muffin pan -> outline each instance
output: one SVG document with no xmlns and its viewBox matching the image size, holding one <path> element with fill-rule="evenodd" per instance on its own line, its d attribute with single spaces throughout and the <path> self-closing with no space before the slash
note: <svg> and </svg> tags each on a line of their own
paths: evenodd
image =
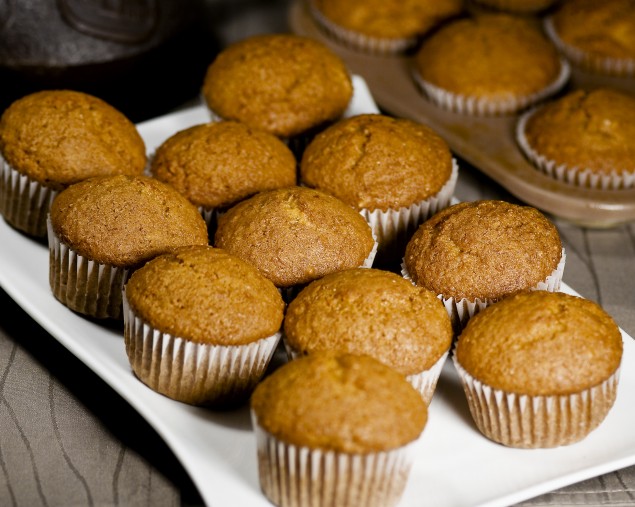
<svg viewBox="0 0 635 507">
<path fill-rule="evenodd" d="M 635 220 L 635 188 L 620 190 L 601 190 L 580 188 L 553 179 L 540 172 L 527 160 L 517 145 L 515 131 L 518 116 L 477 117 L 451 112 L 440 108 L 428 100 L 420 90 L 411 74 L 411 63 L 408 56 L 376 56 L 349 49 L 332 40 L 319 29 L 309 14 L 303 0 L 296 0 L 289 7 L 289 25 L 295 33 L 320 40 L 340 55 L 350 67 L 351 71 L 364 77 L 377 104 L 387 113 L 425 123 L 444 137 L 455 154 L 491 178 L 520 200 L 555 216 L 586 227 L 612 227 Z M 573 67 L 571 77 L 566 89 L 606 86 L 628 91 L 635 91 L 635 78 L 622 78 L 587 74 Z"/>
</svg>

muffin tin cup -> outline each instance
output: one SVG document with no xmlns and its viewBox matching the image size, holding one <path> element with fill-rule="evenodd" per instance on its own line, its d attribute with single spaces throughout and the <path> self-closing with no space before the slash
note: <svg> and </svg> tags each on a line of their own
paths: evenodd
<svg viewBox="0 0 635 507">
<path fill-rule="evenodd" d="M 251 416 L 256 438 L 260 487 L 263 492 L 272 503 L 280 507 L 330 507 L 334 505 L 341 507 L 378 507 L 393 506 L 397 504 L 405 488 L 412 465 L 414 442 L 393 450 L 373 452 L 366 454 L 353 454 L 305 447 L 283 442 L 263 429 L 252 410 Z"/>
<path fill-rule="evenodd" d="M 604 420 L 616 398 L 620 369 L 602 383 L 580 392 L 567 395 L 535 396 L 507 392 L 487 386 L 473 377 L 464 370 L 453 354 L 454 365 L 459 374 L 473 420 L 481 433 L 488 438 L 509 447 L 526 448 L 549 448 L 571 444 L 583 439 Z"/>
<path fill-rule="evenodd" d="M 440 294 L 437 296 L 443 303 L 451 319 L 453 328 L 456 335 L 458 335 L 468 323 L 469 319 L 488 306 L 496 302 L 496 299 L 486 298 L 476 298 L 472 300 L 465 298 L 458 300 L 452 297 L 447 298 Z M 541 290 L 553 292 L 557 292 L 560 288 L 566 261 L 566 253 L 563 247 L 561 257 L 557 266 L 547 278 L 540 282 L 529 290 Z M 404 262 L 401 263 L 401 275 L 407 279 L 414 283 Z"/>
<path fill-rule="evenodd" d="M 539 108 L 535 108 L 524 113 L 518 120 L 516 128 L 516 140 L 523 153 L 532 163 L 536 169 L 558 181 L 584 188 L 604 190 L 612 190 L 629 189 L 635 187 L 635 172 L 621 171 L 617 169 L 607 173 L 600 173 L 589 168 L 571 167 L 564 164 L 560 164 L 540 154 L 532 147 L 525 134 L 527 122 Z"/>
<path fill-rule="evenodd" d="M 440 107 L 453 112 L 476 116 L 486 116 L 509 115 L 515 114 L 557 93 L 569 80 L 571 71 L 570 66 L 565 59 L 560 59 L 560 73 L 553 82 L 538 92 L 520 97 L 510 97 L 506 99 L 493 99 L 486 97 L 460 95 L 446 90 L 423 79 L 415 68 L 410 69 L 415 82 L 423 94 L 432 102 Z"/>
<path fill-rule="evenodd" d="M 0 154 L 0 212 L 8 223 L 17 229 L 31 236 L 45 238 L 47 234 L 47 217 L 51 203 L 58 192 L 46 186 L 15 170 Z"/>
<path fill-rule="evenodd" d="M 59 301 L 72 310 L 91 317 L 103 319 L 105 318 L 122 319 L 122 298 L 121 293 L 123 285 L 128 275 L 128 269 L 99 263 L 80 255 L 60 240 L 54 231 L 49 217 L 47 221 L 49 250 L 49 281 L 53 294 Z"/>
<path fill-rule="evenodd" d="M 547 16 L 543 22 L 544 30 L 549 37 L 564 57 L 575 66 L 590 72 L 611 76 L 617 76 L 626 77 L 635 76 L 635 59 L 629 58 L 614 58 L 591 54 L 585 51 L 565 43 L 558 34 L 554 24 L 552 16 Z"/>
<path fill-rule="evenodd" d="M 243 345 L 218 345 L 197 343 L 158 330 L 141 319 L 130 306 L 123 289 L 123 312 L 125 349 L 131 366 L 136 376 L 151 389 L 172 399 L 193 405 L 216 406 L 231 406 L 244 402 L 263 375 L 274 353 L 280 339 L 280 333 Z"/>
</svg>

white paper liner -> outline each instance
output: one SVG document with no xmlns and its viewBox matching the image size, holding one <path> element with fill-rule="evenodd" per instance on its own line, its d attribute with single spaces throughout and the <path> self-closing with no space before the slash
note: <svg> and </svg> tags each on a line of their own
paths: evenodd
<svg viewBox="0 0 635 507">
<path fill-rule="evenodd" d="M 471 414 L 479 431 L 489 439 L 510 447 L 529 448 L 548 448 L 571 444 L 581 440 L 603 421 L 615 401 L 619 379 L 620 369 L 599 385 L 571 395 L 534 396 L 511 393 L 489 387 L 476 379 L 463 369 L 453 353 L 453 361 L 461 380 Z"/>
<path fill-rule="evenodd" d="M 251 416 L 256 438 L 260 487 L 266 497 L 278 507 L 389 507 L 397 504 L 405 488 L 412 465 L 414 442 L 393 450 L 363 454 L 353 454 L 309 448 L 286 443 L 271 435 L 258 424 L 257 417 L 252 409 Z"/>
<path fill-rule="evenodd" d="M 8 223 L 14 227 L 34 237 L 46 238 L 47 232 L 46 222 L 51 202 L 58 192 L 45 186 L 16 170 L 0 155 L 0 212 Z"/>
<path fill-rule="evenodd" d="M 512 114 L 516 113 L 549 97 L 559 91 L 567 82 L 570 76 L 570 66 L 563 57 L 560 61 L 560 72 L 556 79 L 549 85 L 535 93 L 521 97 L 512 97 L 505 99 L 493 99 L 485 97 L 458 95 L 435 85 L 423 79 L 415 67 L 411 68 L 414 80 L 427 98 L 440 107 L 458 113 L 479 116 L 490 116 Z"/>
<path fill-rule="evenodd" d="M 488 306 L 496 302 L 496 299 L 487 298 L 483 299 L 479 298 L 472 300 L 465 298 L 458 300 L 452 297 L 446 298 L 441 294 L 436 295 L 442 302 L 451 319 L 453 328 L 457 335 L 467 324 L 470 318 Z M 561 257 L 557 266 L 547 278 L 528 290 L 542 290 L 552 292 L 557 292 L 560 288 L 566 261 L 566 253 L 563 247 Z M 414 283 L 406 266 L 404 261 L 401 262 L 401 275 L 406 279 Z"/>
<path fill-rule="evenodd" d="M 635 58 L 614 58 L 591 54 L 590 53 L 570 45 L 563 41 L 558 34 L 553 21 L 553 16 L 547 16 L 543 22 L 544 30 L 548 36 L 564 57 L 574 65 L 585 70 L 601 74 L 619 76 L 635 76 Z"/>
<path fill-rule="evenodd" d="M 539 108 L 535 108 L 526 112 L 519 117 L 516 127 L 516 140 L 522 151 L 533 164 L 536 169 L 556 180 L 572 185 L 585 188 L 608 190 L 614 190 L 629 189 L 635 187 L 635 172 L 630 172 L 617 168 L 608 173 L 594 171 L 590 168 L 570 167 L 564 164 L 558 164 L 554 161 L 540 154 L 532 147 L 525 134 L 526 125 L 530 118 Z"/>
<path fill-rule="evenodd" d="M 128 274 L 128 269 L 99 263 L 78 254 L 67 245 L 60 241 L 55 233 L 49 216 L 47 220 L 49 251 L 49 281 L 54 296 L 63 304 L 72 310 L 91 317 L 120 319 L 122 315 L 122 288 Z"/>
<path fill-rule="evenodd" d="M 228 346 L 197 343 L 157 330 L 137 316 L 128 303 L 124 288 L 123 293 L 123 312 L 125 348 L 131 366 L 136 376 L 151 389 L 173 399 L 194 405 L 224 405 L 244 401 L 264 374 L 280 339 L 281 332 L 248 344 Z"/>
</svg>

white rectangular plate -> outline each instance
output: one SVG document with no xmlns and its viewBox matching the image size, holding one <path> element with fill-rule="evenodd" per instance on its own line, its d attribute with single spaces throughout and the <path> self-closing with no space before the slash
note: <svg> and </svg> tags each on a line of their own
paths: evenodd
<svg viewBox="0 0 635 507">
<path fill-rule="evenodd" d="M 220 413 L 179 403 L 153 392 L 133 376 L 124 350 L 123 337 L 116 332 L 72 312 L 55 300 L 50 291 L 48 280 L 48 251 L 45 246 L 17 232 L 0 219 L 0 285 L 27 313 L 133 406 L 161 435 L 187 470 L 207 505 L 217 507 L 244 505 L 267 507 L 271 505 L 259 491 L 255 441 L 246 407 L 232 412 Z M 400 507 L 502 506 L 517 502 L 563 486 L 635 463 L 635 407 L 630 400 L 635 394 L 635 369 L 629 367 L 635 360 L 635 346 L 631 337 L 623 332 L 624 352 L 622 375 L 615 405 L 602 425 L 581 442 L 565 447 L 546 450 L 524 450 L 507 448 L 492 442 L 480 435 L 472 422 L 457 375 L 450 361 L 446 363 L 437 391 L 430 407 L 429 422 L 417 447 L 416 460 Z M 141 124 L 139 128 L 150 152 L 176 131 L 209 120 L 204 106 L 195 107 Z M 363 81 L 356 79 L 356 97 L 350 113 L 373 110 Z M 563 291 L 575 293 L 565 285 Z"/>
</svg>

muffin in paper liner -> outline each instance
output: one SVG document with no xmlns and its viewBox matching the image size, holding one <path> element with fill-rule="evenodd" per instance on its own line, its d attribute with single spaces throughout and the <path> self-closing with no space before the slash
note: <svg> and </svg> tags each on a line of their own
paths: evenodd
<svg viewBox="0 0 635 507">
<path fill-rule="evenodd" d="M 514 114 L 531 106 L 557 93 L 567 82 L 570 76 L 570 67 L 566 59 L 560 59 L 560 73 L 552 83 L 536 93 L 524 96 L 495 99 L 485 97 L 460 95 L 446 90 L 423 79 L 414 67 L 411 70 L 414 81 L 429 100 L 438 106 L 456 113 L 478 116 L 490 116 Z"/>
<path fill-rule="evenodd" d="M 151 326 L 136 315 L 128 303 L 124 288 L 123 293 L 123 305 L 124 335 L 126 353 L 136 376 L 150 388 L 172 399 L 194 405 L 223 406 L 232 405 L 244 400 L 251 392 L 264 373 L 279 342 L 280 333 L 243 345 L 228 346 L 197 343 L 161 331 Z"/>
<path fill-rule="evenodd" d="M 122 315 L 122 288 L 129 273 L 129 269 L 100 263 L 79 254 L 61 241 L 54 231 L 49 216 L 47 220 L 49 251 L 49 278 L 50 286 L 55 297 L 66 306 L 72 310 L 91 317 L 121 319 Z"/>
<path fill-rule="evenodd" d="M 57 193 L 54 189 L 47 187 L 16 170 L 0 155 L 0 212 L 9 224 L 31 236 L 45 238 L 47 234 L 47 227 L 46 222 L 49 209 L 51 203 Z"/>
<path fill-rule="evenodd" d="M 507 392 L 490 387 L 477 380 L 464 370 L 453 354 L 453 360 L 465 392 L 470 411 L 477 427 L 487 438 L 510 447 L 527 448 L 548 448 L 572 444 L 583 439 L 604 420 L 616 398 L 620 372 L 619 368 L 607 380 L 586 390 L 568 395 L 526 395 Z"/>
<path fill-rule="evenodd" d="M 525 129 L 528 121 L 538 109 L 534 108 L 526 112 L 519 117 L 516 127 L 516 140 L 525 156 L 532 162 L 536 169 L 556 180 L 569 184 L 585 188 L 608 190 L 628 189 L 635 187 L 635 172 L 621 171 L 617 168 L 609 173 L 600 173 L 589 168 L 577 167 L 570 167 L 564 164 L 559 164 L 537 152 L 530 144 L 525 134 Z"/>
<path fill-rule="evenodd" d="M 395 449 L 364 454 L 356 454 L 310 448 L 283 442 L 264 430 L 258 423 L 257 418 L 252 409 L 251 416 L 256 438 L 259 475 L 261 489 L 270 501 L 280 507 L 329 507 L 335 505 L 343 507 L 355 507 L 360 506 L 373 507 L 392 506 L 397 504 L 406 485 L 413 460 L 413 451 L 416 441 Z"/>
<path fill-rule="evenodd" d="M 442 301 L 451 319 L 454 330 L 458 334 L 465 326 L 470 318 L 488 306 L 496 302 L 496 300 L 488 298 L 484 299 L 476 298 L 472 300 L 465 298 L 458 300 L 452 297 L 446 298 L 441 293 L 437 297 Z M 563 247 L 561 257 L 557 266 L 553 271 L 546 279 L 529 290 L 543 290 L 551 292 L 555 292 L 559 291 L 561 285 L 566 259 L 566 253 Z M 405 262 L 401 262 L 401 273 L 403 277 L 414 283 L 405 265 Z"/>
</svg>

